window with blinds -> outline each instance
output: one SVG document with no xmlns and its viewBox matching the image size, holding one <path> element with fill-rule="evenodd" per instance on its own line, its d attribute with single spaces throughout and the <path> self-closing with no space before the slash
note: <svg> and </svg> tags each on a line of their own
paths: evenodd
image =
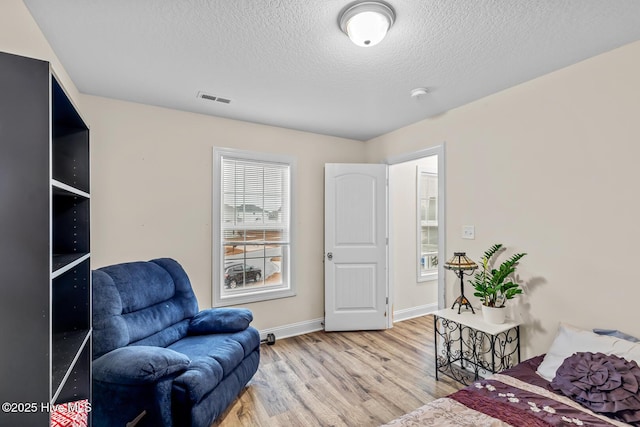
<svg viewBox="0 0 640 427">
<path fill-rule="evenodd" d="M 438 267 L 439 239 L 438 214 L 438 174 L 428 169 L 418 166 L 417 169 L 418 178 L 417 193 L 417 199 L 418 213 L 417 217 L 418 253 L 418 272 L 417 281 L 432 280 L 437 277 Z"/>
<path fill-rule="evenodd" d="M 234 304 L 286 296 L 291 292 L 290 276 L 291 248 L 291 162 L 284 159 L 271 158 L 267 160 L 258 153 L 217 150 L 215 162 L 218 167 L 219 179 L 217 191 L 218 201 L 214 209 L 214 225 L 219 231 L 214 238 L 214 255 L 218 258 L 213 262 L 219 268 L 214 277 L 216 292 L 214 292 L 215 305 Z"/>
</svg>

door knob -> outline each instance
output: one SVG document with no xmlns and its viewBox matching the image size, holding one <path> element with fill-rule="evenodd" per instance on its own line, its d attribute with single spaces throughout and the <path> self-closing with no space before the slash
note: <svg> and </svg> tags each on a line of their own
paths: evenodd
<svg viewBox="0 0 640 427">
<path fill-rule="evenodd" d="M 327 257 L 330 261 L 333 257 L 333 256 L 332 252 L 329 252 L 327 255 Z"/>
</svg>

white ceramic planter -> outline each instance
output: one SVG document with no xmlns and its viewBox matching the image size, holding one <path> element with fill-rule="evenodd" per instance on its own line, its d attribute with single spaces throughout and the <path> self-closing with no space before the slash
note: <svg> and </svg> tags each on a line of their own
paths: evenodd
<svg viewBox="0 0 640 427">
<path fill-rule="evenodd" d="M 488 323 L 495 324 L 504 324 L 506 316 L 506 311 L 505 307 L 489 307 L 482 305 L 482 311 L 484 320 Z"/>
</svg>

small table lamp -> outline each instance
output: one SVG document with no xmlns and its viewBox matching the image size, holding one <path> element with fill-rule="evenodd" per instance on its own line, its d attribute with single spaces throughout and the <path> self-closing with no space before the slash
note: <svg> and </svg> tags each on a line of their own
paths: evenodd
<svg viewBox="0 0 640 427">
<path fill-rule="evenodd" d="M 468 309 L 469 307 L 475 315 L 475 312 L 468 299 L 465 297 L 464 292 L 463 276 L 465 275 L 465 270 L 470 272 L 466 274 L 470 276 L 478 266 L 475 262 L 467 257 L 465 252 L 454 252 L 454 256 L 449 261 L 445 262 L 444 267 L 446 269 L 456 271 L 456 273 L 460 278 L 460 296 L 456 299 L 451 308 L 453 309 L 457 304 L 459 305 L 458 314 L 463 306 Z"/>
</svg>

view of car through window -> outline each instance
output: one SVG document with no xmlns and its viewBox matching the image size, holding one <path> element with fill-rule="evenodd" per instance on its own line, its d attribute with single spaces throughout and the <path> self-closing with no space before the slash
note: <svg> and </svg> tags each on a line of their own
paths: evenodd
<svg viewBox="0 0 640 427">
<path fill-rule="evenodd" d="M 225 283 L 225 287 L 229 289 L 234 289 L 240 284 L 244 284 L 249 281 L 260 282 L 262 275 L 262 270 L 246 264 L 235 264 L 226 268 L 224 277 Z"/>
</svg>

